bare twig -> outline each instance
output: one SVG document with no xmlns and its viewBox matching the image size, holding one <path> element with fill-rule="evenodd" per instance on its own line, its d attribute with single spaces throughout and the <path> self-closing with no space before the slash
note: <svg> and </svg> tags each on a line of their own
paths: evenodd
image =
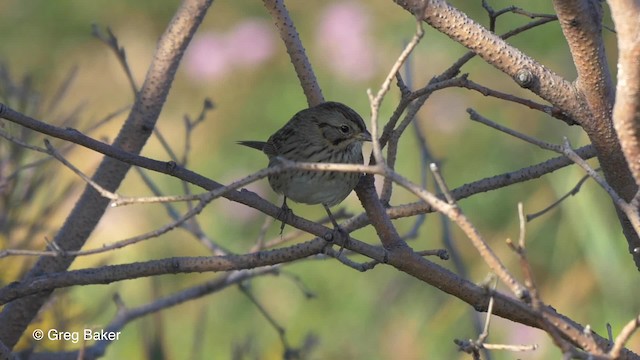
<svg viewBox="0 0 640 360">
<path fill-rule="evenodd" d="M 609 353 L 612 359 L 617 359 L 621 355 L 621 351 L 634 333 L 640 328 L 640 316 L 637 317 L 628 322 L 623 328 L 613 344 L 613 346 Z"/>
<path fill-rule="evenodd" d="M 445 198 L 449 204 L 449 205 L 456 206 L 455 200 L 451 194 L 450 191 L 441 174 L 438 166 L 436 163 L 432 163 L 429 165 L 434 177 L 434 178 L 439 188 L 442 192 L 444 194 Z"/>
<path fill-rule="evenodd" d="M 146 142 L 156 122 L 168 94 L 182 56 L 190 40 L 203 19 L 212 0 L 185 0 L 181 4 L 160 39 L 144 83 L 128 117 L 114 142 L 114 148 L 122 148 L 124 152 L 139 153 Z M 102 198 L 91 187 L 87 186 L 77 202 L 54 240 L 67 251 L 76 251 L 82 247 L 103 215 L 108 204 L 108 200 Z M 0 323 L 8 325 L 0 327 L 0 339 L 8 346 L 12 348 L 26 328 L 49 297 L 50 292 L 44 292 L 34 296 L 20 299 L 9 306 L 5 306 L 0 313 Z M 130 168 L 128 164 L 109 158 L 104 158 L 93 176 L 93 180 L 111 191 L 115 190 Z M 25 276 L 30 277 L 43 273 L 65 271 L 73 261 L 74 257 L 41 257 Z M 1 117 L 7 115 L 6 108 L 3 104 L 0 108 Z"/>
<path fill-rule="evenodd" d="M 535 213 L 526 215 L 526 221 L 529 222 L 537 218 L 538 217 L 543 215 L 559 205 L 565 200 L 571 196 L 576 195 L 580 190 L 583 184 L 590 178 L 588 174 L 582 177 L 572 189 L 557 200 L 542 210 Z"/>
<path fill-rule="evenodd" d="M 396 75 L 411 53 L 415 48 L 423 37 L 424 33 L 422 23 L 419 19 L 416 23 L 416 32 L 412 39 L 405 47 L 403 51 L 394 64 L 380 87 L 375 97 L 369 89 L 368 94 L 370 102 L 371 114 L 371 127 L 373 154 L 377 164 L 382 164 L 384 160 L 382 155 L 381 148 L 378 137 L 378 115 L 380 106 L 384 97 L 389 90 L 392 82 Z"/>
<path fill-rule="evenodd" d="M 402 176 L 392 171 L 386 170 L 385 176 L 393 177 L 393 180 L 432 206 L 438 211 L 446 215 L 464 231 L 466 235 L 487 264 L 503 283 L 508 286 L 515 295 L 521 299 L 527 299 L 529 295 L 525 287 L 518 283 L 487 244 L 477 230 L 462 212 L 455 202 L 452 205 L 441 200 L 436 196 L 414 184 Z M 451 194 L 449 198 L 454 198 Z"/>
<path fill-rule="evenodd" d="M 519 230 L 518 243 L 514 244 L 510 239 L 507 239 L 507 245 L 518 255 L 524 279 L 524 283 L 528 290 L 530 295 L 530 300 L 532 307 L 535 311 L 539 311 L 543 304 L 538 295 L 538 291 L 534 279 L 532 270 L 526 254 L 526 247 L 525 243 L 526 239 L 526 221 L 522 203 L 519 201 L 518 206 Z"/>
<path fill-rule="evenodd" d="M 587 174 L 595 180 L 609 195 L 618 208 L 624 212 L 636 233 L 640 235 L 640 213 L 637 207 L 632 206 L 619 196 L 617 192 L 608 184 L 606 180 L 599 175 L 585 160 L 579 157 L 571 147 L 567 138 L 565 136 L 561 150 L 562 153 L 578 165 L 584 169 Z"/>
<path fill-rule="evenodd" d="M 277 273 L 278 269 L 274 267 L 264 267 L 259 269 L 236 271 L 230 272 L 213 280 L 192 287 L 141 306 L 133 308 L 127 308 L 119 297 L 114 298 L 117 308 L 117 312 L 114 318 L 104 329 L 105 332 L 117 332 L 121 330 L 129 323 L 137 319 L 181 304 L 225 289 L 254 277 Z M 102 357 L 113 341 L 105 338 L 95 342 L 92 346 L 83 350 L 88 358 L 97 358 Z"/>
<path fill-rule="evenodd" d="M 490 23 L 489 29 L 494 32 L 496 23 L 498 17 L 504 14 L 509 12 L 526 16 L 532 19 L 541 18 L 555 20 L 557 20 L 557 16 L 550 14 L 546 14 L 536 13 L 530 12 L 518 7 L 514 6 L 510 6 L 496 11 L 488 4 L 487 0 L 482 0 L 482 4 L 483 8 L 487 11 L 489 17 Z"/>
<path fill-rule="evenodd" d="M 526 142 L 528 142 L 541 148 L 557 152 L 562 153 L 560 145 L 551 144 L 537 139 L 509 128 L 501 125 L 486 118 L 479 114 L 473 109 L 467 109 L 467 111 L 470 115 L 470 119 L 481 123 L 495 129 L 520 139 Z"/>
</svg>

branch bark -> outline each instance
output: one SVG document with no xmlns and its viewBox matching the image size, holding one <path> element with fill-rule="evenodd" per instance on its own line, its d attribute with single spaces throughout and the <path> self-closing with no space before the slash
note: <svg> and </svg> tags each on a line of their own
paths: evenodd
<svg viewBox="0 0 640 360">
<path fill-rule="evenodd" d="M 286 7 L 283 0 L 263 0 L 264 4 L 274 20 L 275 24 L 279 31 L 297 75 L 310 107 L 317 105 L 325 101 L 321 89 L 318 85 L 316 77 L 301 41 L 298 33 Z"/>
<path fill-rule="evenodd" d="M 202 20 L 212 0 L 184 0 L 161 38 L 146 77 L 132 110 L 114 142 L 114 146 L 135 154 L 139 153 L 151 134 L 167 96 L 181 58 L 189 42 Z M 63 226 L 54 238 L 54 242 L 64 250 L 73 251 L 81 248 L 103 215 L 110 200 L 100 196 L 91 186 L 87 186 Z M 8 348 L 13 348 L 28 325 L 51 294 L 50 290 L 23 298 L 6 305 L 0 315 L 0 339 Z M 130 165 L 106 156 L 91 179 L 112 192 L 117 188 L 129 169 Z M 47 273 L 65 271 L 73 261 L 75 257 L 45 257 L 40 259 L 24 278 L 36 277 Z"/>
<path fill-rule="evenodd" d="M 602 12 L 600 0 L 554 0 L 554 4 L 563 33 L 568 42 L 578 75 L 576 86 L 580 94 L 579 103 L 583 104 L 581 111 L 582 125 L 597 151 L 599 162 L 606 180 L 624 201 L 630 202 L 637 192 L 638 187 L 628 167 L 634 166 L 624 154 L 621 145 L 626 145 L 629 156 L 633 156 L 634 148 L 638 149 L 637 144 L 633 144 L 635 125 L 628 126 L 629 122 L 625 121 L 619 122 L 618 126 L 626 141 L 621 143 L 619 140 L 620 132 L 617 136 L 612 118 L 615 98 L 614 89 L 608 67 L 602 36 Z M 640 246 L 640 236 L 633 228 L 630 221 L 623 212 L 616 208 L 617 214 L 627 241 L 629 251 L 632 255 L 638 269 L 640 271 L 640 253 L 634 250 Z M 634 79 L 629 77 L 638 69 L 629 73 L 622 72 L 618 74 L 618 84 L 633 84 Z M 618 117 L 626 106 L 623 98 L 623 103 L 618 105 Z M 632 35 L 619 33 L 619 41 Z M 631 67 L 637 68 L 637 58 L 633 58 Z M 631 91 L 633 86 L 638 87 L 638 80 L 637 76 L 634 85 L 628 86 Z M 632 22 L 637 22 L 637 11 Z"/>
<path fill-rule="evenodd" d="M 600 164 L 607 181 L 625 201 L 629 202 L 637 192 L 637 187 L 629 169 L 616 135 L 611 118 L 611 110 L 613 106 L 613 88 L 608 70 L 600 33 L 601 29 L 601 10 L 596 0 L 554 0 L 563 30 L 569 42 L 580 78 L 574 85 L 546 68 L 470 18 L 465 14 L 443 0 L 393 0 L 399 5 L 455 41 L 473 51 L 489 64 L 513 78 L 520 86 L 526 88 L 565 112 L 584 129 L 595 147 Z M 640 252 L 633 251 L 640 246 L 640 238 L 627 218 L 622 212 L 616 210 L 631 254 L 640 271 Z M 591 63 L 594 57 L 595 63 Z"/>
</svg>

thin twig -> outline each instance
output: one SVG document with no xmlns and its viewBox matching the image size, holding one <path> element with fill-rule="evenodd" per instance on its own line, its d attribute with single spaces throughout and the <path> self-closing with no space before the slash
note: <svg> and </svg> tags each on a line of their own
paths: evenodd
<svg viewBox="0 0 640 360">
<path fill-rule="evenodd" d="M 571 196 L 575 196 L 580 190 L 582 186 L 590 177 L 589 175 L 584 175 L 572 189 L 557 200 L 545 208 L 535 213 L 526 215 L 526 221 L 529 222 L 543 215 L 553 209 L 559 205 L 565 200 Z"/>
<path fill-rule="evenodd" d="M 232 285 L 235 285 L 251 278 L 273 273 L 277 272 L 277 267 L 264 267 L 256 269 L 235 271 L 227 273 L 217 278 L 175 293 L 171 295 L 153 301 L 135 308 L 127 308 L 118 298 L 114 298 L 117 308 L 117 312 L 114 318 L 108 325 L 104 327 L 104 332 L 117 332 L 121 330 L 130 322 L 147 315 L 159 312 L 163 310 L 225 289 Z M 97 341 L 91 346 L 83 350 L 88 358 L 98 358 L 103 356 L 106 351 L 108 346 L 112 344 L 113 340 L 106 338 Z"/>
<path fill-rule="evenodd" d="M 534 279 L 532 270 L 526 254 L 526 220 L 523 209 L 523 205 L 520 201 L 518 204 L 519 232 L 518 241 L 516 245 L 509 239 L 507 239 L 507 245 L 517 254 L 520 261 L 521 270 L 524 278 L 524 283 L 528 290 L 530 295 L 529 301 L 535 311 L 539 311 L 543 304 L 538 295 L 538 291 Z"/>
<path fill-rule="evenodd" d="M 62 102 L 62 101 L 68 93 L 69 88 L 70 89 L 71 85 L 75 79 L 78 72 L 78 66 L 73 66 L 70 70 L 67 76 L 66 75 L 62 83 L 54 93 L 54 95 L 51 99 L 47 108 L 47 113 L 52 113 Z"/>
<path fill-rule="evenodd" d="M 231 254 L 231 252 L 221 246 L 212 239 L 206 235 L 200 226 L 197 218 L 194 217 L 184 223 L 180 226 L 192 234 L 201 244 L 215 255 L 224 255 Z M 161 196 L 161 192 L 157 185 L 153 181 L 150 176 L 139 167 L 134 167 L 134 168 L 140 176 L 145 184 L 153 193 L 157 197 Z M 175 206 L 170 202 L 161 202 L 167 213 L 174 221 L 178 221 L 181 216 Z M 192 210 L 191 206 L 188 210 Z"/>
<path fill-rule="evenodd" d="M 365 272 L 372 269 L 376 266 L 382 262 L 376 261 L 372 261 L 361 263 L 352 260 L 348 257 L 341 251 L 337 251 L 331 247 L 327 246 L 323 251 L 324 254 L 328 256 L 337 259 L 341 263 L 346 266 L 360 272 Z"/>
<path fill-rule="evenodd" d="M 242 281 L 238 286 L 242 292 L 256 307 L 261 314 L 267 321 L 276 331 L 285 349 L 285 352 L 291 351 L 291 348 L 287 340 L 286 335 L 286 329 L 277 322 L 260 302 L 256 298 L 253 294 Z"/>
<path fill-rule="evenodd" d="M 125 73 L 129 82 L 132 92 L 136 97 L 139 89 L 136 83 L 131 70 L 128 64 L 126 57 L 126 52 L 124 47 L 120 46 L 117 38 L 109 27 L 106 27 L 106 34 L 102 32 L 97 24 L 92 24 L 92 32 L 93 36 L 100 40 L 112 50 L 113 50 Z"/>
<path fill-rule="evenodd" d="M 625 345 L 629 340 L 634 333 L 640 328 L 640 315 L 630 321 L 625 325 L 616 339 L 609 353 L 612 359 L 617 359 L 620 355 Z"/>
<path fill-rule="evenodd" d="M 545 142 L 514 130 L 504 126 L 492 121 L 476 112 L 475 110 L 469 108 L 467 111 L 470 115 L 470 119 L 481 123 L 495 129 L 537 146 L 541 148 L 557 152 L 562 154 L 561 146 Z"/>
<path fill-rule="evenodd" d="M 435 180 L 439 188 L 444 195 L 448 203 L 453 206 L 457 206 L 455 200 L 451 194 L 449 189 L 440 172 L 437 164 L 432 162 L 429 166 L 433 174 Z"/>
<path fill-rule="evenodd" d="M 578 156 L 572 148 L 566 136 L 563 140 L 563 144 L 561 148 L 561 152 L 570 159 L 585 170 L 589 176 L 593 178 L 609 195 L 620 210 L 624 212 L 637 234 L 640 235 L 640 214 L 638 208 L 632 206 L 621 198 L 615 190 L 607 183 L 605 179 L 598 174 L 585 160 Z"/>
<path fill-rule="evenodd" d="M 374 98 L 373 94 L 370 89 L 367 92 L 369 97 L 371 110 L 371 127 L 373 155 L 378 165 L 384 162 L 378 137 L 378 115 L 381 104 L 386 94 L 390 89 L 391 84 L 396 75 L 409 56 L 416 47 L 424 35 L 424 31 L 422 21 L 416 19 L 416 32 L 411 40 L 407 45 L 392 67 Z"/>
</svg>

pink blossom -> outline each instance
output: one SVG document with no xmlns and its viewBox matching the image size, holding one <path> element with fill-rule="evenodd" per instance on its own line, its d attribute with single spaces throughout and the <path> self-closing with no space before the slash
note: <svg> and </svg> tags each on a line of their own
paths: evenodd
<svg viewBox="0 0 640 360">
<path fill-rule="evenodd" d="M 195 37 L 185 57 L 185 69 L 190 76 L 196 79 L 216 79 L 222 77 L 229 69 L 232 64 L 230 61 L 229 50 L 226 37 L 218 33 L 210 32 Z"/>
<path fill-rule="evenodd" d="M 370 79 L 375 73 L 374 52 L 370 36 L 370 19 L 363 6 L 355 2 L 341 2 L 330 5 L 322 14 L 320 24 L 317 31 L 317 37 L 320 49 L 324 56 L 323 58 L 335 72 L 356 81 Z"/>
<path fill-rule="evenodd" d="M 260 20 L 246 20 L 227 32 L 223 33 L 211 31 L 196 35 L 185 56 L 185 69 L 190 77 L 196 80 L 207 81 L 218 79 L 228 75 L 235 70 L 259 65 L 269 59 L 275 51 L 275 40 L 272 28 Z"/>
<path fill-rule="evenodd" d="M 229 34 L 227 38 L 231 46 L 230 50 L 235 58 L 239 63 L 239 65 L 250 66 L 259 64 L 269 59 L 275 53 L 275 40 L 272 27 L 264 22 L 254 20 L 250 20 L 242 23 L 235 27 Z"/>
</svg>

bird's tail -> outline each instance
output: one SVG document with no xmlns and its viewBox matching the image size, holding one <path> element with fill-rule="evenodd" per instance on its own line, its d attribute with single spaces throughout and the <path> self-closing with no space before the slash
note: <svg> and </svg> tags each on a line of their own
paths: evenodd
<svg viewBox="0 0 640 360">
<path fill-rule="evenodd" d="M 264 151 L 264 149 L 267 143 L 262 141 L 238 141 L 237 143 L 248 147 L 253 148 L 260 151 Z"/>
</svg>

